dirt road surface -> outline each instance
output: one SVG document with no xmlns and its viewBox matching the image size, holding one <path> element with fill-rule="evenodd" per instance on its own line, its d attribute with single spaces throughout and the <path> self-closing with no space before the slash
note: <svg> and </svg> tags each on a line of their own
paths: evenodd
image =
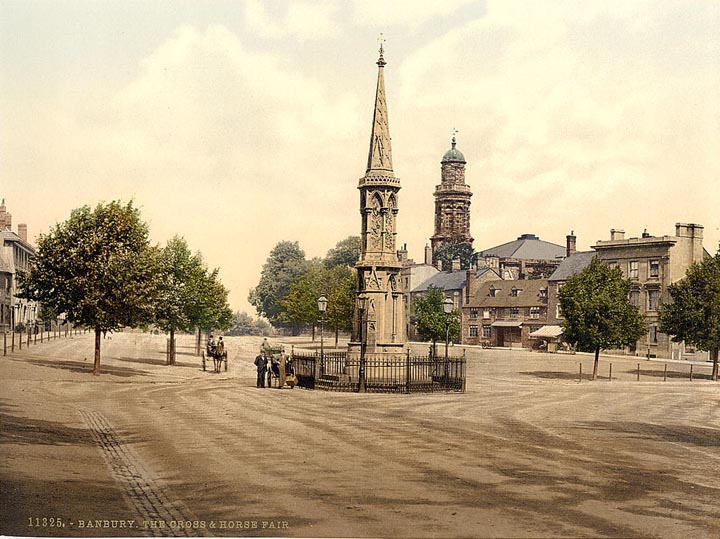
<svg viewBox="0 0 720 539">
<path fill-rule="evenodd" d="M 641 382 L 636 382 L 638 358 L 604 358 L 600 367 L 601 380 L 579 382 L 579 366 L 591 373 L 590 356 L 468 349 L 468 391 L 464 394 L 393 395 L 328 393 L 319 391 L 256 388 L 253 361 L 259 338 L 228 338 L 229 370 L 218 375 L 202 371 L 189 335 L 179 337 L 177 366 L 164 366 L 165 337 L 123 332 L 103 341 L 103 375 L 92 377 L 92 335 L 85 334 L 26 347 L 0 359 L 0 479 L 1 483 L 0 534 L 34 536 L 250 536 L 299 537 L 529 537 L 720 538 L 720 384 L 708 380 L 709 365 L 694 365 L 694 379 L 689 381 L 689 364 L 667 364 L 641 360 Z M 610 361 L 613 365 L 613 381 L 608 380 Z"/>
</svg>

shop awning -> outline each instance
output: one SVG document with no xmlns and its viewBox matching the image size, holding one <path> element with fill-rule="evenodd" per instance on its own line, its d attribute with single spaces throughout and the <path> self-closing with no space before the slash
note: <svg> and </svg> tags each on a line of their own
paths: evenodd
<svg viewBox="0 0 720 539">
<path fill-rule="evenodd" d="M 521 321 L 511 321 L 499 320 L 501 321 L 496 321 L 491 324 L 492 327 L 519 327 L 523 324 L 522 323 Z"/>
<path fill-rule="evenodd" d="M 562 326 L 552 325 L 543 326 L 537 330 L 530 333 L 529 336 L 536 338 L 556 338 L 560 336 L 563 332 Z"/>
</svg>

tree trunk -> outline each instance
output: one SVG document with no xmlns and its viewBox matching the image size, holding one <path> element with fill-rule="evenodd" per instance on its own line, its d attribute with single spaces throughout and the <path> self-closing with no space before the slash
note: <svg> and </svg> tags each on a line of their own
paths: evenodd
<svg viewBox="0 0 720 539">
<path fill-rule="evenodd" d="M 718 360 L 719 350 L 716 346 L 711 352 L 711 358 L 713 362 L 712 377 L 711 377 L 713 381 L 718 381 Z"/>
<path fill-rule="evenodd" d="M 600 347 L 596 347 L 593 368 L 592 380 L 596 380 L 598 371 L 599 355 L 600 351 Z"/>
<path fill-rule="evenodd" d="M 196 349 L 196 355 L 199 356 L 201 355 L 201 330 L 198 326 L 197 330 Z"/>
<path fill-rule="evenodd" d="M 92 374 L 96 376 L 100 375 L 100 369 L 101 347 L 101 331 L 99 327 L 95 327 L 95 338 L 94 361 L 94 365 Z"/>
<path fill-rule="evenodd" d="M 170 329 L 170 348 L 169 361 L 169 365 L 175 365 L 175 331 L 174 329 Z"/>
<path fill-rule="evenodd" d="M 338 348 L 339 333 L 339 329 L 337 327 L 335 330 L 335 348 Z"/>
</svg>

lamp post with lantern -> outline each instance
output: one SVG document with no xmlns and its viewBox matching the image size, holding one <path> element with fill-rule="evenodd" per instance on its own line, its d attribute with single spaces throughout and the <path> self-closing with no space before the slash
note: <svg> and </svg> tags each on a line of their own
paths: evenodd
<svg viewBox="0 0 720 539">
<path fill-rule="evenodd" d="M 452 299 L 446 298 L 443 302 L 443 309 L 445 316 L 446 333 L 445 348 L 445 359 L 447 363 L 448 358 L 449 336 L 450 315 L 452 312 L 454 307 L 454 303 Z"/>
<path fill-rule="evenodd" d="M 320 362 L 319 373 L 321 376 L 324 372 L 324 326 L 325 318 L 324 318 L 328 303 L 327 298 L 322 294 L 317 300 L 317 306 L 320 313 L 320 346 L 321 350 L 320 355 Z"/>
</svg>

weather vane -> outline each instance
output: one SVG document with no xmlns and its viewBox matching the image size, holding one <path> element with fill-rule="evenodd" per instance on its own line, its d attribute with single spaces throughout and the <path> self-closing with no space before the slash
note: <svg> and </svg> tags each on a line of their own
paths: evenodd
<svg viewBox="0 0 720 539">
<path fill-rule="evenodd" d="M 460 132 L 454 127 L 453 126 L 452 135 L 453 135 L 452 142 L 454 143 L 456 142 L 456 138 L 455 136 Z"/>
</svg>

